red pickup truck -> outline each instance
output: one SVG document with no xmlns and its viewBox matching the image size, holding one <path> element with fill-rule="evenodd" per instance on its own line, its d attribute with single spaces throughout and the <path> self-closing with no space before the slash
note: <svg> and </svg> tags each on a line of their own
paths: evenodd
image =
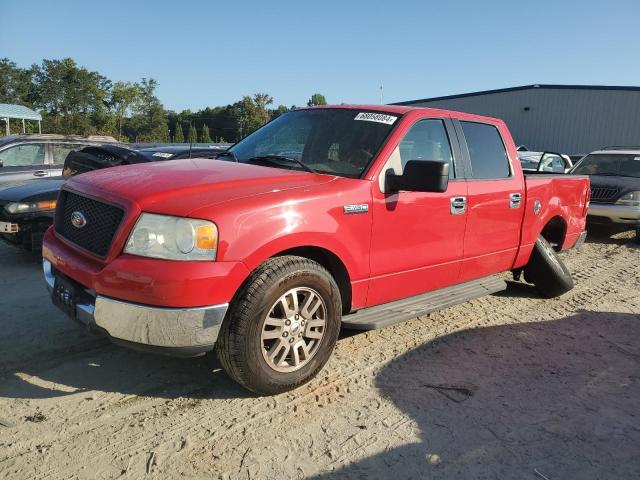
<svg viewBox="0 0 640 480">
<path fill-rule="evenodd" d="M 356 105 L 304 109 L 281 115 L 215 159 L 194 159 L 117 167 L 77 176 L 65 184 L 59 198 L 54 224 L 44 236 L 43 270 L 54 303 L 74 319 L 108 336 L 113 342 L 175 355 L 198 355 L 215 349 L 227 374 L 254 392 L 269 394 L 290 390 L 311 379 L 326 363 L 337 340 L 340 327 L 375 329 L 506 288 L 505 282 L 493 275 L 508 270 L 534 284 L 543 296 L 558 296 L 573 287 L 571 276 L 555 252 L 577 246 L 583 241 L 590 186 L 588 177 L 565 175 L 523 175 L 510 132 L 501 120 L 454 112 L 413 107 Z"/>
</svg>

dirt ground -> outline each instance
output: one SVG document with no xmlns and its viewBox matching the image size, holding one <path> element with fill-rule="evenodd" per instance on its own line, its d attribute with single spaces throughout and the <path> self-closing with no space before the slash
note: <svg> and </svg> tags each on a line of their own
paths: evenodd
<svg viewBox="0 0 640 480">
<path fill-rule="evenodd" d="M 592 236 L 582 250 L 564 255 L 577 283 L 575 289 L 559 299 L 543 300 L 527 285 L 510 282 L 507 291 L 379 331 L 364 333 L 344 332 L 331 360 L 315 381 L 293 392 L 270 398 L 252 396 L 231 382 L 213 359 L 171 359 L 127 351 L 83 331 L 51 306 L 38 265 L 31 256 L 0 245 L 0 478 L 20 479 L 71 478 L 323 478 L 625 479 L 640 478 L 640 251 L 629 232 L 610 236 L 600 233 Z"/>
</svg>

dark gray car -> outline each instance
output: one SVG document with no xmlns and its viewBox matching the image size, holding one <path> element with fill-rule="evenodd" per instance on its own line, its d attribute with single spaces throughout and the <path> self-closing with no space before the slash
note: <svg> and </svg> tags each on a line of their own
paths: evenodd
<svg viewBox="0 0 640 480">
<path fill-rule="evenodd" d="M 8 185 L 14 183 L 39 178 L 60 176 L 65 159 L 69 152 L 91 145 L 98 145 L 108 143 L 118 143 L 114 138 L 103 136 L 93 136 L 87 137 L 44 134 L 24 134 L 0 137 L 0 186 Z"/>
</svg>

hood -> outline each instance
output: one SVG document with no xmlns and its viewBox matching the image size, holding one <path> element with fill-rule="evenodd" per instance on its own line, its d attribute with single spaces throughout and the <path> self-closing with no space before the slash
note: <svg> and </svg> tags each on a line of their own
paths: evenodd
<svg viewBox="0 0 640 480">
<path fill-rule="evenodd" d="M 218 160 L 197 158 L 172 161 L 148 163 L 110 168 L 91 172 L 74 177 L 66 183 L 69 187 L 86 193 L 107 198 L 113 201 L 121 200 L 137 203 L 143 211 L 185 216 L 196 209 L 236 199 L 295 188 L 301 188 L 326 183 L 336 178 L 332 176 Z"/>
<path fill-rule="evenodd" d="M 49 200 L 55 200 L 64 181 L 63 177 L 53 177 L 48 179 L 28 180 L 23 182 L 11 184 L 12 185 L 0 189 L 0 200 L 4 203 Z"/>
</svg>

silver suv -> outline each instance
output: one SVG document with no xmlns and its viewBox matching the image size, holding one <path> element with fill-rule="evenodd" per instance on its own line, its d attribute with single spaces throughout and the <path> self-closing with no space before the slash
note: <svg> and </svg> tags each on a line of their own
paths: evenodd
<svg viewBox="0 0 640 480">
<path fill-rule="evenodd" d="M 589 175 L 591 183 L 591 198 L 588 214 L 590 222 L 597 223 L 622 225 L 636 230 L 636 239 L 640 241 L 640 147 L 608 147 L 589 154 L 580 160 L 570 172 L 574 174 Z"/>
<path fill-rule="evenodd" d="M 87 137 L 44 134 L 23 134 L 0 137 L 0 187 L 8 184 L 26 180 L 52 176 L 61 176 L 65 159 L 69 152 L 91 145 L 97 145 L 107 143 L 118 143 L 113 137 L 105 136 L 91 136 Z"/>
</svg>

